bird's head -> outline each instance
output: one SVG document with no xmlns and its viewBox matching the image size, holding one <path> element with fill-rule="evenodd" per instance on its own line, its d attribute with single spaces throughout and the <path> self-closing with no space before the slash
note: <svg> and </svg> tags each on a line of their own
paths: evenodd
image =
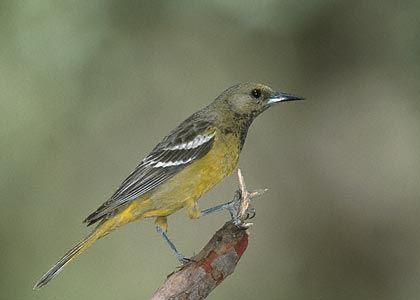
<svg viewBox="0 0 420 300">
<path fill-rule="evenodd" d="M 241 83 L 231 87 L 226 90 L 215 100 L 215 104 L 221 105 L 227 110 L 242 118 L 243 118 L 251 122 L 254 118 L 274 104 L 288 101 L 299 100 L 303 100 L 304 98 L 297 96 L 277 91 L 263 84 L 251 83 Z"/>
</svg>

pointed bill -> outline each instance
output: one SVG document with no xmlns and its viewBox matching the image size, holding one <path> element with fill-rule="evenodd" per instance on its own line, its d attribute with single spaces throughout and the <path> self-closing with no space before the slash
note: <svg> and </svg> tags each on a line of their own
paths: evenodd
<svg viewBox="0 0 420 300">
<path fill-rule="evenodd" d="M 271 105 L 275 103 L 282 102 L 298 100 L 304 100 L 305 98 L 298 96 L 286 93 L 279 92 L 276 96 L 267 100 L 267 105 Z"/>
</svg>

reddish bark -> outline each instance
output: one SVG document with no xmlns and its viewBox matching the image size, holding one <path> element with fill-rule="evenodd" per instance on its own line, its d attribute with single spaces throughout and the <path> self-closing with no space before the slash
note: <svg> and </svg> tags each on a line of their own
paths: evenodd
<svg viewBox="0 0 420 300">
<path fill-rule="evenodd" d="M 151 299 L 156 300 L 170 299 L 173 300 L 196 300 L 206 298 L 209 293 L 227 277 L 234 272 L 236 265 L 246 249 L 248 244 L 248 235 L 246 230 L 233 224 L 232 222 L 228 222 L 220 229 L 219 229 L 200 253 L 193 257 L 191 262 L 184 266 L 179 270 L 169 275 L 165 282 L 155 293 Z"/>
</svg>

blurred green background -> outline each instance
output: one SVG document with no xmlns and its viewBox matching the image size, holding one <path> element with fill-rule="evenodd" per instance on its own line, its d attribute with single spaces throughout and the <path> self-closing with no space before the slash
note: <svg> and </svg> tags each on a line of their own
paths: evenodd
<svg viewBox="0 0 420 300">
<path fill-rule="evenodd" d="M 151 220 L 131 224 L 101 240 L 65 269 L 57 278 L 41 291 L 32 291 L 33 284 L 61 255 L 90 231 L 80 222 L 111 195 L 121 181 L 167 132 L 192 113 L 206 105 L 226 88 L 240 81 L 260 81 L 282 91 L 304 96 L 308 101 L 279 104 L 257 119 L 250 130 L 240 163 L 249 188 L 269 188 L 270 192 L 253 202 L 257 212 L 248 247 L 235 273 L 210 295 L 211 299 L 418 299 L 420 292 L 420 100 L 420 1 L 269 1 L 11 1 L 1 0 L 0 5 L 0 200 L 2 216 L 0 220 L 0 288 L 3 299 L 147 299 L 177 265 L 176 259 L 155 231 Z M 187 256 L 196 253 L 228 218 L 225 213 L 190 221 L 182 210 L 169 219 L 169 234 Z M 237 186 L 236 178 L 232 176 L 200 200 L 202 209 L 231 199 Z"/>
</svg>

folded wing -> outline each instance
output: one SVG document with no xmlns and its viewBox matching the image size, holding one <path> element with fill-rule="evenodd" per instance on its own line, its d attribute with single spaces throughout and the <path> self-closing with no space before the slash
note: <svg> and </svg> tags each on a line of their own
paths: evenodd
<svg viewBox="0 0 420 300">
<path fill-rule="evenodd" d="M 215 131 L 210 122 L 202 121 L 195 121 L 190 118 L 186 120 L 159 143 L 152 151 L 123 182 L 109 200 L 104 203 L 94 212 L 83 221 L 89 225 L 91 225 L 104 218 L 114 211 L 122 206 L 127 204 L 153 189 L 174 176 L 184 168 L 205 155 L 212 147 L 215 135 Z"/>
</svg>

